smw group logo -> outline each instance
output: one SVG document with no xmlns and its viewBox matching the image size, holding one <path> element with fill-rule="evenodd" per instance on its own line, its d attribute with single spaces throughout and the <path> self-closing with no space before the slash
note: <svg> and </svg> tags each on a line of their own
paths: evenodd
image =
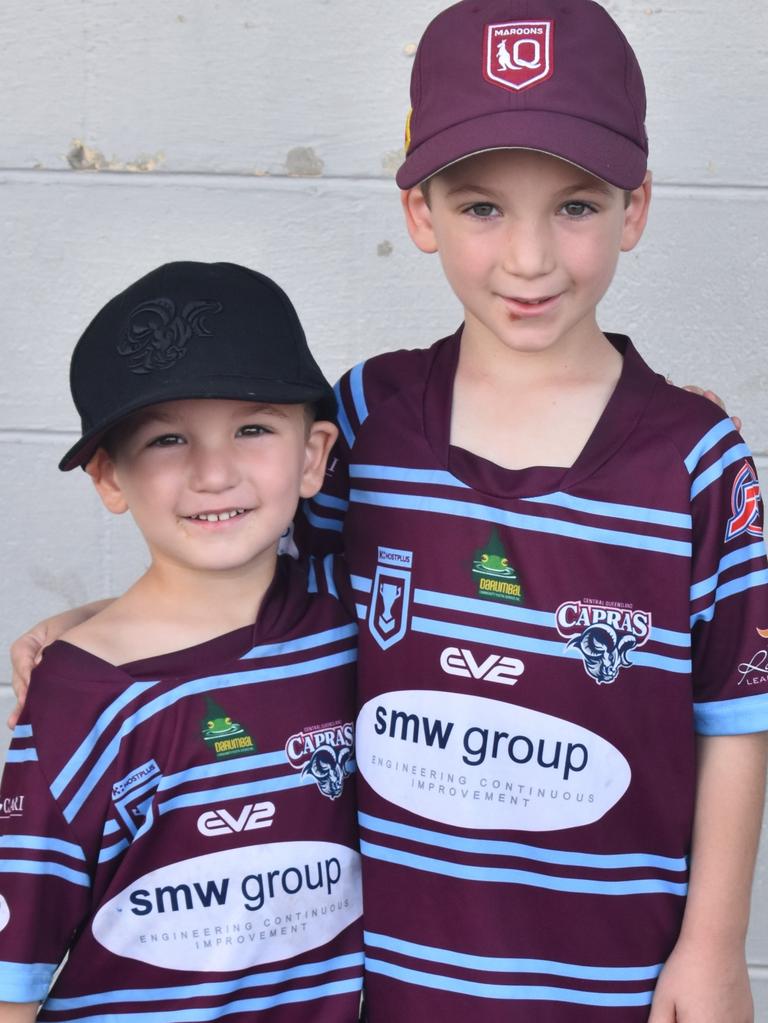
<svg viewBox="0 0 768 1023">
<path fill-rule="evenodd" d="M 411 572 L 413 560 L 413 552 L 383 547 L 378 547 L 378 562 L 374 579 L 368 619 L 370 632 L 380 647 L 385 650 L 397 643 L 403 638 L 407 629 L 411 592 Z"/>
</svg>

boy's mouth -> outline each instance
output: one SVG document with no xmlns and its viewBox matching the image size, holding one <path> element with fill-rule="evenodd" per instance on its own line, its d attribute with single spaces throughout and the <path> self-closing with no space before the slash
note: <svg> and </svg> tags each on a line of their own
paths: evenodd
<svg viewBox="0 0 768 1023">
<path fill-rule="evenodd" d="M 560 296 L 557 294 L 534 298 L 526 298 L 515 296 L 510 296 L 502 295 L 500 296 L 509 310 L 514 313 L 534 315 L 545 311 L 554 305 Z"/>
<path fill-rule="evenodd" d="M 240 508 L 236 508 L 215 512 L 203 512 L 183 517 L 189 520 L 195 521 L 216 522 L 222 522 L 245 514 L 250 509 Z"/>
</svg>

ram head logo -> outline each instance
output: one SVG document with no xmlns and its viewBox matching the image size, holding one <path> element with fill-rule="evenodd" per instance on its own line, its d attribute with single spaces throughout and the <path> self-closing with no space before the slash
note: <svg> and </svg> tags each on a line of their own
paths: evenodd
<svg viewBox="0 0 768 1023">
<path fill-rule="evenodd" d="M 323 744 L 316 749 L 302 771 L 302 778 L 310 774 L 314 779 L 321 793 L 331 799 L 337 799 L 342 793 L 345 780 L 353 773 L 355 767 L 351 746 L 343 746 L 337 749 L 331 745 Z"/>
<path fill-rule="evenodd" d="M 583 633 L 570 639 L 566 648 L 574 647 L 581 653 L 586 672 L 600 684 L 608 684 L 615 681 L 621 668 L 631 666 L 632 662 L 627 655 L 637 646 L 637 639 L 632 633 L 619 633 L 613 627 L 603 623 L 589 625 Z"/>
</svg>

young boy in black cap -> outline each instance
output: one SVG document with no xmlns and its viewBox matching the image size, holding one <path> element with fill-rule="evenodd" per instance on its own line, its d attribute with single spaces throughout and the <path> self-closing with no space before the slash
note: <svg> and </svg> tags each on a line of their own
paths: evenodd
<svg viewBox="0 0 768 1023">
<path fill-rule="evenodd" d="M 266 1019 L 281 1023 L 349 1023 L 357 1019 L 362 971 L 359 867 L 354 816 L 353 751 L 355 628 L 339 599 L 334 565 L 329 558 L 317 569 L 277 555 L 280 540 L 300 500 L 317 492 L 335 435 L 333 394 L 310 353 L 299 321 L 287 296 L 267 277 L 232 264 L 172 263 L 151 272 L 108 303 L 85 331 L 73 354 L 70 382 L 84 431 L 59 468 L 85 467 L 106 507 L 116 515 L 130 510 L 149 547 L 151 566 L 123 596 L 47 649 L 11 745 L 2 783 L 3 804 L 10 807 L 0 846 L 0 1021 L 29 1020 L 55 1020 L 86 1016 L 90 1020 Z M 49 994 L 49 983 L 65 954 L 67 959 Z"/>
</svg>

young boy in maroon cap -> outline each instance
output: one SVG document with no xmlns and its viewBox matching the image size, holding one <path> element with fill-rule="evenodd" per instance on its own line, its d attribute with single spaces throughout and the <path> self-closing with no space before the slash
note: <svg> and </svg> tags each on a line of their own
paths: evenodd
<svg viewBox="0 0 768 1023">
<path fill-rule="evenodd" d="M 268 1020 L 272 1023 L 350 1023 L 358 1019 L 362 973 L 361 897 L 353 780 L 355 625 L 341 603 L 332 558 L 315 570 L 276 552 L 300 498 L 317 492 L 336 431 L 334 394 L 313 359 L 291 301 L 269 278 L 233 264 L 171 263 L 146 275 L 108 303 L 87 328 L 72 357 L 71 383 L 84 431 L 59 468 L 85 467 L 109 512 L 131 512 L 151 551 L 151 567 L 121 598 L 47 648 L 8 753 L 0 797 L 4 812 L 0 840 L 0 1021 L 96 1021 Z M 67 960 L 49 993 L 50 981 L 67 953 Z"/>
<path fill-rule="evenodd" d="M 604 9 L 588 0 L 466 0 L 441 13 L 427 28 L 415 57 L 404 163 L 397 174 L 409 233 L 422 252 L 436 253 L 465 313 L 463 327 L 431 348 L 380 355 L 353 369 L 339 386 L 341 433 L 323 489 L 307 506 L 315 549 L 345 549 L 360 617 L 357 742 L 369 1023 L 482 1020 L 486 1023 L 746 1023 L 753 1018 L 743 943 L 764 791 L 768 694 L 750 685 L 748 668 L 768 619 L 768 588 L 759 487 L 750 454 L 727 417 L 711 403 L 671 386 L 650 370 L 627 337 L 602 333 L 595 315 L 620 255 L 641 240 L 650 201 L 643 80 L 632 49 Z"/>
</svg>

